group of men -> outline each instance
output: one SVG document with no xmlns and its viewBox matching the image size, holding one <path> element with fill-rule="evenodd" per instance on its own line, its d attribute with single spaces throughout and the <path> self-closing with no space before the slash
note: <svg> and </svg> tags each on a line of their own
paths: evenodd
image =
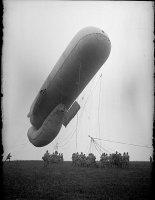
<svg viewBox="0 0 155 200">
<path fill-rule="evenodd" d="M 124 151 L 123 156 L 120 152 L 119 154 L 116 150 L 116 153 L 109 154 L 109 155 L 105 153 L 102 154 L 100 158 L 100 166 L 105 168 L 108 167 L 120 167 L 124 168 L 129 166 L 129 156 L 128 151 L 126 154 Z"/>
<path fill-rule="evenodd" d="M 79 155 L 78 151 L 77 153 L 73 153 L 72 156 L 72 165 L 75 166 L 88 167 L 97 165 L 96 164 L 96 157 L 93 155 L 95 154 L 89 153 L 87 157 L 82 151 Z"/>
<path fill-rule="evenodd" d="M 124 152 L 123 155 L 122 155 L 116 151 L 116 153 L 109 154 L 103 153 L 102 154 L 99 161 L 97 162 L 96 163 L 96 158 L 94 154 L 93 153 L 89 153 L 88 156 L 87 156 L 81 152 L 80 154 L 77 152 L 72 154 L 72 164 L 73 166 L 90 167 L 92 166 L 104 168 L 107 167 L 124 167 L 124 168 L 129 166 L 129 154 Z"/>
<path fill-rule="evenodd" d="M 42 158 L 44 162 L 44 166 L 47 166 L 51 163 L 62 163 L 63 161 L 63 153 L 58 153 L 58 151 L 56 151 L 51 154 L 48 152 L 48 149 Z"/>
</svg>

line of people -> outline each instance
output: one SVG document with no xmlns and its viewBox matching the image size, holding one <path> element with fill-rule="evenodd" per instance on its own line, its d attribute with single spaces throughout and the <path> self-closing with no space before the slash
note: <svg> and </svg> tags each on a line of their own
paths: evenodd
<svg viewBox="0 0 155 200">
<path fill-rule="evenodd" d="M 56 151 L 51 154 L 48 152 L 48 149 L 42 158 L 44 162 L 44 166 L 46 167 L 47 166 L 51 163 L 51 164 L 54 163 L 63 163 L 64 159 L 63 158 L 63 153 L 58 153 L 58 151 Z"/>
<path fill-rule="evenodd" d="M 84 167 L 99 167 L 103 168 L 110 167 L 118 167 L 125 168 L 129 166 L 129 154 L 124 152 L 123 155 L 122 155 L 116 151 L 116 153 L 109 154 L 103 153 L 102 154 L 99 161 L 97 163 L 95 155 L 93 153 L 89 153 L 87 157 L 82 151 L 80 154 L 77 152 L 72 154 L 72 164 L 73 166 Z"/>
<path fill-rule="evenodd" d="M 96 157 L 93 155 L 95 154 L 89 153 L 87 157 L 82 151 L 80 155 L 77 151 L 77 153 L 73 153 L 72 156 L 72 165 L 74 166 L 83 167 L 87 167 L 96 166 Z"/>
<path fill-rule="evenodd" d="M 129 166 L 129 156 L 128 151 L 126 154 L 124 151 L 123 156 L 120 152 L 119 154 L 116 150 L 116 153 L 109 154 L 109 155 L 105 153 L 102 153 L 101 157 L 100 158 L 100 166 L 105 168 L 108 167 L 119 167 L 124 168 Z"/>
</svg>

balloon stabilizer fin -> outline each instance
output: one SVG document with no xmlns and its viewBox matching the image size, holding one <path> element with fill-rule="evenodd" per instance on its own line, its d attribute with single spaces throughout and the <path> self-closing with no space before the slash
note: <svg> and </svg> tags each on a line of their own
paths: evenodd
<svg viewBox="0 0 155 200">
<path fill-rule="evenodd" d="M 76 115 L 80 108 L 80 104 L 79 106 L 78 102 L 75 101 L 71 106 L 69 109 L 66 113 L 63 120 L 63 125 L 66 127 L 69 123 L 74 117 Z"/>
</svg>

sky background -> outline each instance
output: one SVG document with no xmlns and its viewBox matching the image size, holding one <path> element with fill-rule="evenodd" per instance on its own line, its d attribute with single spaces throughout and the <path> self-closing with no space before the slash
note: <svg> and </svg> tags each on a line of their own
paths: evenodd
<svg viewBox="0 0 155 200">
<path fill-rule="evenodd" d="M 47 149 L 51 154 L 56 144 L 59 146 L 58 151 L 63 152 L 65 160 L 71 160 L 71 156 L 73 152 L 83 152 L 87 154 L 89 151 L 90 140 L 89 135 L 103 139 L 111 140 L 120 142 L 152 146 L 153 102 L 153 2 L 109 2 L 93 1 L 89 2 L 55 1 L 4 1 L 4 9 L 3 22 L 4 26 L 2 67 L 3 75 L 2 79 L 3 83 L 3 128 L 2 135 L 4 151 L 4 157 L 11 151 L 12 159 L 35 160 L 40 159 Z M 77 124 L 77 116 L 71 121 L 67 128 L 63 127 L 54 141 L 45 147 L 39 148 L 33 146 L 29 141 L 27 137 L 27 131 L 31 125 L 27 116 L 31 105 L 40 88 L 57 61 L 71 40 L 78 31 L 86 26 L 95 26 L 105 31 L 108 35 L 112 44 L 110 56 L 89 84 L 77 99 L 81 107 L 78 116 L 78 124 Z M 149 160 L 149 157 L 152 153 L 152 149 L 139 147 L 100 140 L 95 140 L 104 148 L 106 153 L 117 151 L 121 153 L 128 152 L 131 160 Z M 92 150 L 98 160 L 100 155 L 93 146 Z M 78 125 L 77 132 L 73 133 L 76 127 Z"/>
</svg>

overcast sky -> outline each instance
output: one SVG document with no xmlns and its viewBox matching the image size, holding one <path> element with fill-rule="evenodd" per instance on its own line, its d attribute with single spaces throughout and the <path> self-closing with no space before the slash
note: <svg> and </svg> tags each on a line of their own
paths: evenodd
<svg viewBox="0 0 155 200">
<path fill-rule="evenodd" d="M 88 154 L 90 141 L 89 134 L 93 137 L 98 137 L 104 139 L 127 143 L 152 146 L 153 102 L 153 2 L 108 2 L 56 1 L 4 1 L 4 12 L 3 21 L 4 25 L 3 46 L 3 109 L 3 139 L 4 155 L 11 151 L 13 159 L 40 159 L 47 149 L 52 153 L 55 145 L 58 142 L 60 152 L 63 152 L 65 160 L 70 160 L 73 152 L 82 151 Z M 61 131 L 53 142 L 45 147 L 39 148 L 33 146 L 29 141 L 27 137 L 27 131 L 31 125 L 27 116 L 31 105 L 40 88 L 55 64 L 71 40 L 78 31 L 86 26 L 94 26 L 102 29 L 107 33 L 111 41 L 112 46 L 110 55 L 106 62 L 78 98 L 81 108 L 78 115 L 78 129 L 72 137 L 77 121 L 77 115 L 66 128 L 62 127 Z M 107 153 L 118 150 L 120 153 L 129 152 L 131 160 L 148 160 L 152 153 L 152 149 L 139 147 L 100 140 L 99 142 Z M 99 153 L 94 149 L 92 150 L 99 159 Z M 101 85 L 101 94 L 99 92 Z"/>
</svg>

